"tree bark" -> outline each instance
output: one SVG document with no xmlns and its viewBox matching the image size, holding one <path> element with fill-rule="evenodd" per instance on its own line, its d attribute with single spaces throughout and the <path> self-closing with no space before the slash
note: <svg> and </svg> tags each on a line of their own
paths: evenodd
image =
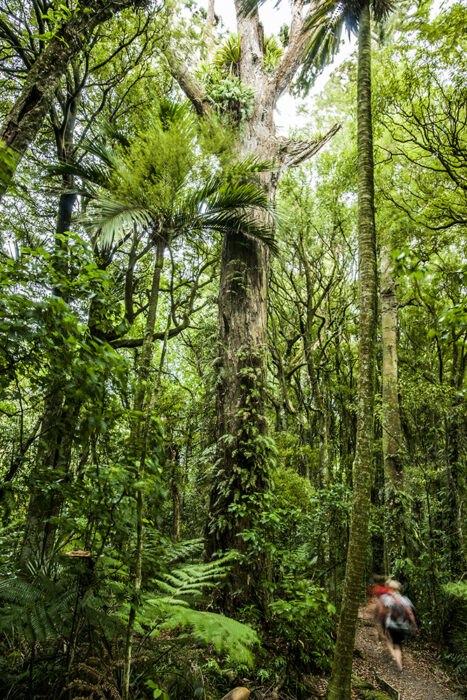
<svg viewBox="0 0 467 700">
<path fill-rule="evenodd" d="M 381 298 L 382 356 L 382 438 L 385 484 L 385 525 L 387 573 L 395 575 L 394 564 L 402 555 L 403 519 L 402 505 L 399 492 L 403 489 L 403 467 L 401 453 L 403 446 L 403 436 L 400 415 L 398 388 L 397 320 L 398 308 L 395 279 L 391 269 L 391 260 L 390 249 L 385 243 L 381 248 L 381 276 L 380 280 Z"/>
<path fill-rule="evenodd" d="M 85 44 L 94 28 L 109 19 L 118 12 L 130 7 L 141 4 L 140 0 L 82 0 L 79 8 L 58 30 L 55 36 L 51 38 L 28 72 L 21 93 L 0 128 L 0 200 L 9 186 L 20 161 L 36 137 L 51 106 L 55 92 L 70 60 Z"/>
<path fill-rule="evenodd" d="M 31 492 L 22 544 L 18 562 L 20 569 L 27 574 L 29 561 L 42 566 L 52 554 L 57 526 L 50 521 L 54 516 L 58 515 L 63 499 L 60 487 L 61 480 L 66 479 L 69 469 L 75 426 L 81 403 L 70 402 L 67 406 L 62 389 L 54 384 L 45 402 L 39 444 L 34 467 L 31 477 Z"/>
<path fill-rule="evenodd" d="M 267 295 L 270 263 L 269 251 L 263 243 L 243 234 L 231 232 L 225 236 L 222 254 L 218 320 L 219 330 L 219 380 L 217 390 L 217 458 L 211 493 L 207 530 L 207 550 L 209 555 L 232 547 L 245 549 L 240 534 L 251 522 L 251 513 L 258 509 L 249 500 L 260 499 L 268 483 L 268 452 L 265 439 L 266 425 L 264 414 L 264 385 L 266 370 Z M 243 84 L 253 89 L 254 103 L 251 115 L 242 122 L 237 151 L 239 160 L 252 155 L 261 161 L 276 161 L 278 172 L 261 174 L 259 182 L 273 201 L 280 174 L 301 163 L 318 151 L 338 129 L 337 125 L 323 138 L 310 142 L 276 138 L 273 114 L 278 99 L 290 83 L 302 59 L 310 33 L 306 29 L 306 17 L 302 16 L 303 0 L 294 0 L 288 50 L 272 76 L 264 71 L 264 35 L 257 10 L 245 14 L 242 0 L 235 0 L 238 30 L 241 43 L 238 74 Z M 211 109 L 204 88 L 189 72 L 172 49 L 165 53 L 170 69 L 200 115 L 206 115 Z M 256 575 L 262 564 L 257 562 L 253 570 L 233 584 L 238 600 L 257 600 L 261 594 Z"/>
<path fill-rule="evenodd" d="M 364 0 L 359 16 L 359 31 L 357 103 L 358 143 L 358 231 L 359 253 L 359 296 L 360 302 L 359 325 L 360 332 L 359 347 L 359 372 L 356 453 L 353 470 L 353 503 L 343 595 L 332 673 L 327 696 L 330 700 L 348 700 L 351 696 L 351 674 L 358 606 L 362 596 L 368 536 L 368 525 L 371 501 L 371 487 L 373 479 L 373 441 L 374 375 L 376 331 L 376 243 L 375 239 L 373 157 L 371 107 L 371 26 L 369 4 L 368 0 Z"/>
</svg>

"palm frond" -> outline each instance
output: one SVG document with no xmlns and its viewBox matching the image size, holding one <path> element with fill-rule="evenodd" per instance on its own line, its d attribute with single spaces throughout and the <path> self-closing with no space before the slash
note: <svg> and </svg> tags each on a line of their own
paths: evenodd
<svg viewBox="0 0 467 700">
<path fill-rule="evenodd" d="M 273 252 L 278 252 L 274 240 L 274 224 L 278 223 L 277 213 L 272 203 L 268 199 L 264 191 L 258 186 L 252 183 L 223 183 L 219 177 L 214 177 L 201 188 L 192 192 L 182 200 L 173 219 L 174 227 L 180 231 L 184 229 L 195 231 L 215 231 L 222 234 L 231 233 L 240 233 L 252 236 L 260 240 L 268 246 Z"/>
<path fill-rule="evenodd" d="M 116 199 L 104 198 L 98 198 L 93 202 L 92 206 L 85 216 L 81 220 L 84 226 L 94 233 L 98 233 L 101 239 L 103 246 L 108 247 L 115 240 L 124 235 L 134 227 L 143 228 L 149 226 L 153 219 L 152 213 L 142 205 L 128 201 Z"/>
<path fill-rule="evenodd" d="M 373 0 L 372 6 L 375 19 L 379 22 L 385 20 L 394 10 L 396 6 L 395 0 Z"/>
<path fill-rule="evenodd" d="M 165 130 L 171 126 L 179 125 L 189 116 L 191 117 L 191 111 L 188 102 L 179 102 L 166 98 L 161 98 L 155 102 L 154 109 L 153 123 L 159 122 L 163 129 Z"/>
<path fill-rule="evenodd" d="M 87 153 L 93 155 L 100 161 L 105 164 L 108 168 L 113 169 L 117 168 L 120 164 L 120 160 L 115 151 L 101 139 L 97 139 L 93 141 L 87 140 L 84 145 Z"/>
<path fill-rule="evenodd" d="M 106 189 L 111 188 L 111 178 L 109 170 L 105 167 L 98 164 L 59 163 L 59 164 L 48 166 L 47 169 L 50 175 L 69 175 L 80 178 L 87 182 L 100 186 Z"/>
<path fill-rule="evenodd" d="M 235 162 L 235 163 L 230 169 L 230 173 L 244 179 L 261 172 L 269 172 L 274 171 L 277 167 L 274 161 L 260 161 L 257 156 L 251 154 Z"/>
<path fill-rule="evenodd" d="M 358 20 L 351 5 L 344 7 L 347 3 L 337 0 L 325 0 L 308 18 L 306 25 L 306 30 L 315 30 L 306 50 L 298 83 L 305 93 L 310 89 L 319 74 L 328 64 L 332 62 L 339 49 L 344 27 L 350 32 L 355 30 L 358 25 Z"/>
</svg>

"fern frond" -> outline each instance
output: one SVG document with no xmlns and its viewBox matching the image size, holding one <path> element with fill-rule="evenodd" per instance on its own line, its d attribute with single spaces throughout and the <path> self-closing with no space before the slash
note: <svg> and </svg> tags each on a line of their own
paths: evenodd
<svg viewBox="0 0 467 700">
<path fill-rule="evenodd" d="M 192 599 L 201 597 L 205 590 L 215 585 L 218 581 L 226 576 L 228 570 L 227 566 L 230 561 L 231 557 L 225 557 L 214 562 L 191 564 L 186 564 L 179 568 L 166 573 L 155 582 L 157 587 L 166 594 L 174 599 L 179 599 L 185 597 Z"/>
<path fill-rule="evenodd" d="M 212 644 L 218 653 L 226 653 L 235 663 L 244 663 L 251 666 L 253 662 L 251 647 L 260 642 L 256 632 L 247 625 L 219 614 L 195 610 L 183 606 L 171 605 L 166 607 L 166 618 L 159 629 L 173 629 L 177 627 L 190 628 L 194 637 L 206 644 Z"/>
<path fill-rule="evenodd" d="M 167 562 L 173 564 L 195 557 L 199 557 L 202 555 L 204 548 L 204 538 L 196 538 L 196 539 L 181 541 L 183 542 L 173 543 L 167 548 L 166 555 Z"/>
</svg>

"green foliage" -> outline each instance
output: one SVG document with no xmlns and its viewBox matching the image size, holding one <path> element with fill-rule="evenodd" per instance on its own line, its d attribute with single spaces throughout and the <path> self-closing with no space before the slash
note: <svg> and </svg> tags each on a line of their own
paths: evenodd
<svg viewBox="0 0 467 700">
<path fill-rule="evenodd" d="M 239 162 L 225 174 L 215 164 L 210 146 L 197 134 L 195 118 L 185 105 L 158 100 L 148 115 L 149 124 L 133 142 L 117 146 L 113 155 L 105 146 L 93 147 L 89 152 L 104 161 L 102 167 L 69 164 L 53 168 L 53 173 L 66 173 L 87 178 L 92 186 L 86 191 L 91 200 L 82 222 L 93 234 L 98 234 L 104 246 L 108 247 L 135 229 L 149 232 L 153 238 L 159 230 L 169 242 L 180 236 L 190 237 L 199 236 L 206 232 L 238 231 L 257 237 L 274 249 L 274 242 L 271 224 L 277 218 L 267 196 L 254 179 L 255 174 L 269 168 L 271 164 L 261 164 L 251 157 Z M 259 223 L 258 211 L 268 213 L 271 222 Z M 96 185 L 105 188 L 100 194 Z M 214 174 L 206 172 L 214 167 Z"/>
<path fill-rule="evenodd" d="M 259 641 L 257 633 L 248 626 L 233 619 L 212 612 L 198 611 L 182 606 L 171 606 L 166 621 L 162 623 L 161 628 L 173 629 L 177 627 L 189 627 L 192 631 L 194 638 L 208 644 L 212 644 L 217 653 L 226 653 L 233 662 L 250 666 L 253 664 L 253 657 L 250 648 Z"/>
<path fill-rule="evenodd" d="M 125 15 L 93 35 L 86 49 L 73 59 L 56 92 L 48 121 L 21 167 L 20 182 L 0 211 L 0 502 L 3 527 L 0 531 L 0 695 L 9 697 L 120 696 L 123 648 L 130 606 L 137 606 L 130 697 L 219 698 L 236 684 L 281 687 L 291 697 L 310 697 L 309 673 L 328 673 L 344 572 L 352 494 L 358 384 L 358 272 L 356 264 L 355 58 L 349 58 L 334 72 L 323 93 L 301 108 L 306 125 L 298 136 L 313 139 L 326 123 L 342 122 L 343 128 L 315 160 L 283 176 L 277 193 L 287 217 L 279 216 L 257 183 L 278 164 L 235 159 L 238 143 L 253 106 L 253 91 L 240 78 L 240 36 L 231 34 L 198 74 L 218 118 L 198 120 L 190 104 L 174 101 L 173 80 L 162 57 L 170 31 L 169 5 L 158 18 L 152 14 Z M 465 670 L 465 555 L 459 539 L 466 487 L 464 412 L 466 354 L 465 181 L 465 9 L 456 2 L 435 15 L 426 2 L 407 11 L 403 2 L 385 28 L 384 46 L 373 45 L 373 102 L 378 230 L 392 248 L 397 285 L 399 389 L 404 440 L 404 488 L 396 502 L 404 533 L 403 551 L 392 567 L 414 604 L 422 635 L 442 644 L 440 653 L 461 680 Z M 267 374 L 260 377 L 262 359 L 245 346 L 233 360 L 250 406 L 240 409 L 240 433 L 218 439 L 219 384 L 230 366 L 219 368 L 218 325 L 242 319 L 218 317 L 220 238 L 235 231 L 262 239 L 274 253 L 268 296 Z M 6 115 L 35 57 L 80 9 L 78 4 L 11 0 L 5 13 L 13 39 L 1 29 L 1 112 Z M 306 88 L 339 45 L 339 25 L 360 6 L 327 2 L 309 13 L 317 41 L 309 50 L 299 85 Z M 152 356 L 144 386 L 152 411 L 133 411 L 156 244 L 163 234 L 167 243 L 161 274 Z M 383 574 L 385 525 L 379 401 L 375 416 L 374 456 L 377 476 L 372 498 L 367 570 Z M 204 539 L 173 541 L 206 533 L 206 517 L 213 481 L 221 498 L 234 494 L 227 516 L 214 517 L 207 527 L 223 534 L 241 523 L 235 558 L 205 562 Z M 44 498 L 44 531 L 54 534 L 50 552 L 16 576 L 31 496 Z M 206 18 L 188 1 L 172 38 L 181 54 L 195 56 Z M 138 496 L 142 495 L 142 587 L 137 595 L 133 590 Z M 144 419 L 148 437 L 144 461 L 128 449 L 134 419 Z M 271 36 L 264 40 L 264 70 L 271 75 L 284 50 Z M 64 235 L 56 235 L 57 206 L 70 197 L 73 216 Z M 0 178 L 7 181 L 18 163 L 13 151 L 1 149 Z M 70 549 L 89 550 L 93 568 L 62 554 Z M 232 455 L 233 473 L 227 476 L 218 469 L 223 450 Z M 242 269 L 235 277 L 239 296 L 247 287 Z M 218 614 L 224 603 L 238 608 L 230 618 Z M 58 156 L 45 185 L 42 170 Z M 282 46 L 290 41 L 288 26 L 282 28 Z M 242 603 L 244 581 L 254 590 Z"/>
<path fill-rule="evenodd" d="M 210 68 L 205 77 L 205 82 L 208 98 L 215 108 L 218 115 L 227 117 L 227 123 L 238 125 L 252 114 L 254 93 L 252 88 L 243 84 L 238 77 L 229 72 L 225 75 L 218 69 L 214 68 Z"/>
<path fill-rule="evenodd" d="M 213 62 L 216 67 L 220 69 L 223 73 L 235 71 L 235 68 L 239 62 L 240 58 L 240 34 L 230 34 L 216 53 Z"/>
<path fill-rule="evenodd" d="M 74 7 L 70 8 L 64 3 L 60 3 L 53 7 L 49 7 L 46 13 L 41 13 L 41 18 L 49 28 L 49 30 L 38 35 L 38 39 L 48 42 L 54 37 L 58 37 L 59 41 L 63 42 L 68 46 L 63 36 L 59 34 L 60 30 L 65 23 L 76 17 L 82 12 L 90 12 L 91 8 L 82 8 L 78 0 L 76 0 Z"/>
<path fill-rule="evenodd" d="M 269 37 L 265 38 L 264 45 L 264 66 L 267 73 L 272 73 L 277 66 L 283 54 L 283 49 L 279 42 L 273 35 Z"/>
<path fill-rule="evenodd" d="M 1 621 L 1 632 L 16 640 L 23 640 L 30 644 L 39 643 L 43 644 L 54 640 L 69 639 L 72 629 L 74 619 L 77 614 L 83 617 L 87 624 L 110 635 L 120 628 L 119 619 L 104 613 L 104 600 L 93 592 L 82 588 L 84 580 L 89 574 L 85 563 L 78 562 L 73 568 L 66 561 L 66 568 L 62 570 L 61 578 L 56 582 L 47 574 L 41 571 L 35 572 L 32 580 L 16 577 L 5 578 L 0 581 Z"/>
<path fill-rule="evenodd" d="M 282 640 L 286 640 L 288 645 L 288 652 L 291 658 L 289 662 L 296 669 L 304 669 L 310 666 L 322 672 L 330 669 L 333 646 L 331 635 L 333 628 L 333 616 L 335 612 L 334 606 L 327 601 L 326 595 L 322 590 L 312 587 L 302 586 L 289 591 L 289 597 L 285 600 L 279 598 L 270 604 L 272 615 L 271 623 L 272 627 L 271 631 L 276 633 Z"/>
</svg>

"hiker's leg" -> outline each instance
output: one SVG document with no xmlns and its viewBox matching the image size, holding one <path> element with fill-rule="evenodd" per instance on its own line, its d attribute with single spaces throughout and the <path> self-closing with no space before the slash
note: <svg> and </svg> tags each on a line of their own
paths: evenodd
<svg viewBox="0 0 467 700">
<path fill-rule="evenodd" d="M 390 633 L 388 629 L 386 629 L 385 633 L 385 637 L 388 650 L 392 657 L 395 659 L 395 652 L 393 642 Z"/>
<path fill-rule="evenodd" d="M 386 639 L 385 619 L 380 616 L 375 620 L 375 625 L 378 636 L 378 640 L 380 643 L 385 641 Z"/>
<path fill-rule="evenodd" d="M 394 653 L 393 655 L 399 670 L 400 671 L 402 671 L 402 655 L 401 646 L 394 644 Z"/>
</svg>

